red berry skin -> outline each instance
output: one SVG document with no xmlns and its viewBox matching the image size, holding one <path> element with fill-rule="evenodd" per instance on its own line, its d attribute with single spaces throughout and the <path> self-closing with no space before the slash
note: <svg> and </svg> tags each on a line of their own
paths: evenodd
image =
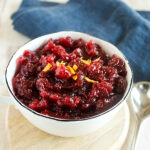
<svg viewBox="0 0 150 150">
<path fill-rule="evenodd" d="M 78 57 L 82 57 L 83 56 L 82 51 L 80 48 L 75 48 L 77 49 L 74 49 L 72 53 L 71 52 L 69 56 L 70 60 L 76 59 Z"/>
<path fill-rule="evenodd" d="M 44 111 L 41 111 L 41 114 L 47 116 L 49 116 L 49 110 L 45 109 Z"/>
<path fill-rule="evenodd" d="M 81 86 L 83 85 L 85 80 L 84 81 L 84 76 L 83 72 L 79 71 L 77 74 L 78 77 L 76 81 L 75 86 L 79 88 L 79 87 L 83 87 Z"/>
<path fill-rule="evenodd" d="M 68 71 L 67 67 L 63 66 L 65 65 L 60 65 L 60 67 L 59 65 L 55 71 L 55 76 L 58 78 L 65 79 L 69 79 L 71 76 L 70 72 Z"/>
<path fill-rule="evenodd" d="M 103 50 L 101 46 L 97 44 L 92 41 L 86 42 L 82 39 L 78 39 L 74 40 L 70 37 L 62 37 L 55 40 L 51 39 L 44 45 L 38 48 L 36 51 L 26 50 L 25 51 L 22 56 L 17 59 L 17 67 L 15 75 L 12 80 L 13 88 L 15 94 L 18 99 L 24 104 L 30 108 L 42 114 L 47 116 L 51 116 L 56 118 L 71 119 L 80 119 L 92 116 L 105 111 L 110 108 L 114 105 L 122 98 L 127 86 L 126 74 L 127 74 L 125 63 L 119 56 L 115 55 L 110 56 Z M 52 65 L 50 69 L 45 72 L 43 70 L 48 63 Z M 68 70 L 68 65 L 74 69 L 74 73 L 71 74 L 69 68 Z M 62 62 L 62 61 L 66 64 L 61 65 L 55 62 Z M 90 59 L 92 61 L 82 61 Z M 99 61 L 97 58 L 100 57 Z M 72 76 L 76 75 L 75 78 Z M 75 65 L 78 67 L 73 67 Z M 85 79 L 89 78 L 89 80 Z"/>
<path fill-rule="evenodd" d="M 17 66 L 20 65 L 25 64 L 29 61 L 28 60 L 26 57 L 22 57 L 22 56 L 18 58 L 16 64 L 17 62 Z"/>
<path fill-rule="evenodd" d="M 27 58 L 28 61 L 32 63 L 37 63 L 39 60 L 34 51 L 26 50 L 25 50 L 23 54 L 23 57 Z"/>
<path fill-rule="evenodd" d="M 77 97 L 78 98 L 75 98 L 71 96 L 66 96 L 63 101 L 63 104 L 72 108 L 73 110 L 76 106 L 77 108 L 77 106 L 81 100 L 81 99 Z"/>
<path fill-rule="evenodd" d="M 99 77 L 99 81 L 106 81 L 112 84 L 113 86 L 115 83 L 115 82 L 119 75 L 118 74 L 117 69 L 114 68 L 109 66 L 105 66 L 101 68 L 101 72 Z"/>
<path fill-rule="evenodd" d="M 69 55 L 66 51 L 62 46 L 55 46 L 52 50 L 52 52 L 59 56 L 63 61 L 69 61 Z"/>
<path fill-rule="evenodd" d="M 127 72 L 126 70 L 125 63 L 122 59 L 115 54 L 113 55 L 112 55 L 108 63 L 108 67 L 109 66 L 113 67 L 117 69 L 119 75 L 126 76 Z"/>
<path fill-rule="evenodd" d="M 40 101 L 36 99 L 34 101 L 33 100 L 31 104 L 29 104 L 29 107 L 34 110 L 39 111 L 46 109 L 49 107 L 48 101 L 44 99 L 43 99 Z"/>
<path fill-rule="evenodd" d="M 89 65 L 87 69 L 90 77 L 96 76 L 95 77 L 99 75 L 101 71 L 101 69 L 103 62 L 104 61 L 100 60 L 98 61 L 94 61 Z"/>
<path fill-rule="evenodd" d="M 75 105 L 78 105 L 80 103 L 81 99 L 78 97 L 76 98 L 75 99 L 75 103 L 74 101 Z"/>
<path fill-rule="evenodd" d="M 48 63 L 53 64 L 54 62 L 54 56 L 53 55 L 47 56 L 42 55 L 39 62 L 41 63 L 44 68 Z"/>
<path fill-rule="evenodd" d="M 98 55 L 98 51 L 96 49 L 96 44 L 91 41 L 93 40 L 89 41 L 90 42 L 86 43 L 85 47 L 88 54 L 92 56 L 97 56 Z"/>
<path fill-rule="evenodd" d="M 124 92 L 125 91 L 127 86 L 127 82 L 126 79 L 120 76 L 120 78 L 119 76 L 116 82 L 115 91 L 120 94 Z"/>
<path fill-rule="evenodd" d="M 55 44 L 54 44 L 52 39 L 51 38 L 45 46 L 44 49 L 45 53 L 47 51 L 51 51 L 52 48 L 54 48 Z"/>
<path fill-rule="evenodd" d="M 39 100 L 35 99 L 36 100 L 32 101 L 31 105 L 30 103 L 29 106 L 30 108 L 37 111 L 39 110 L 39 107 L 38 106 L 40 102 Z"/>
<path fill-rule="evenodd" d="M 97 97 L 102 98 L 108 98 L 110 93 L 112 92 L 113 88 L 111 84 L 107 82 L 103 82 L 99 83 L 94 83 L 92 87 L 92 90 L 90 94 L 91 99 L 92 97 L 96 97 L 99 98 Z"/>
<path fill-rule="evenodd" d="M 64 37 L 60 38 L 56 41 L 57 46 L 58 45 L 61 45 L 66 48 L 68 48 L 72 47 L 73 43 L 73 39 L 72 41 L 71 37 L 62 38 Z"/>
<path fill-rule="evenodd" d="M 41 90 L 40 95 L 41 97 L 45 99 L 49 98 L 49 93 L 45 90 Z"/>
<path fill-rule="evenodd" d="M 36 88 L 40 91 L 46 90 L 49 89 L 53 89 L 53 87 L 50 82 L 49 82 L 47 78 L 38 78 L 36 82 Z"/>
<path fill-rule="evenodd" d="M 27 63 L 22 67 L 21 66 L 21 70 L 20 68 L 22 74 L 27 77 L 30 76 L 31 76 L 35 74 L 36 74 L 37 66 L 39 66 L 32 63 L 29 62 Z"/>
<path fill-rule="evenodd" d="M 58 101 L 62 99 L 60 95 L 55 93 L 53 93 L 49 95 L 49 98 L 54 101 Z"/>
<path fill-rule="evenodd" d="M 113 89 L 112 85 L 108 82 L 102 82 L 101 81 L 100 86 L 103 87 L 107 89 L 109 93 L 111 93 Z"/>
<path fill-rule="evenodd" d="M 22 97 L 24 97 L 27 101 L 27 99 L 29 100 L 31 99 L 33 94 L 33 90 L 35 89 L 35 79 L 31 78 L 26 79 L 26 77 L 25 77 L 21 74 L 20 73 L 18 74 L 14 77 L 12 82 L 13 84 L 13 88 L 15 89 L 15 93 Z"/>
<path fill-rule="evenodd" d="M 62 97 L 59 93 L 51 92 L 53 91 L 44 90 L 46 91 L 43 90 L 40 94 L 42 98 L 47 99 L 51 101 L 57 102 L 58 101 L 62 101 Z"/>
<path fill-rule="evenodd" d="M 42 99 L 39 104 L 39 106 L 41 110 L 48 109 L 49 107 L 49 103 L 47 99 Z"/>
</svg>

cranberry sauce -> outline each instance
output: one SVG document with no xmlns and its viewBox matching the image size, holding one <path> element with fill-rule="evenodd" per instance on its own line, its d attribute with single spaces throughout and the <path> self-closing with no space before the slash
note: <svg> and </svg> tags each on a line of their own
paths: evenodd
<svg viewBox="0 0 150 150">
<path fill-rule="evenodd" d="M 36 111 L 44 115 L 50 116 L 58 118 L 69 119 L 80 119 L 92 116 L 105 111 L 110 108 L 118 102 L 122 97 L 126 89 L 127 83 L 126 78 L 127 70 L 126 72 L 125 62 L 121 58 L 116 55 L 109 56 L 100 46 L 92 41 L 86 42 L 82 39 L 73 40 L 69 36 L 64 38 L 60 38 L 56 40 L 51 39 L 43 46 L 35 51 L 25 50 L 22 56 L 18 58 L 17 62 L 17 66 L 16 73 L 12 81 L 14 93 L 19 100 L 27 106 Z"/>
</svg>

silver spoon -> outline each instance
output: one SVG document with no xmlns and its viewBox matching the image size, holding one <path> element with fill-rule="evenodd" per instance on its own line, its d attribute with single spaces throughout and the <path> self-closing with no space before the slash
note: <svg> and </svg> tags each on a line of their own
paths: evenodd
<svg viewBox="0 0 150 150">
<path fill-rule="evenodd" d="M 140 126 L 144 119 L 148 117 L 150 114 L 150 82 L 139 82 L 134 85 L 134 86 L 131 93 L 131 99 L 132 100 L 128 101 L 129 108 L 131 112 L 130 112 L 132 116 L 131 117 L 130 122 L 131 126 L 130 126 L 128 135 L 127 139 L 124 144 L 123 149 L 132 150 L 134 150 L 140 127 Z"/>
</svg>

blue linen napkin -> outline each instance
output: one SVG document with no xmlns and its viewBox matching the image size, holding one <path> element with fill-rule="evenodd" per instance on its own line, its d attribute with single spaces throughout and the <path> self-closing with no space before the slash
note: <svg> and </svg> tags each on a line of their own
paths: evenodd
<svg viewBox="0 0 150 150">
<path fill-rule="evenodd" d="M 18 11 L 12 15 L 14 29 L 27 36 L 33 38 L 46 34 L 66 30 L 71 30 L 83 32 L 90 34 L 103 39 L 110 42 L 115 45 L 123 52 L 130 62 L 133 69 L 135 82 L 142 80 L 150 81 L 150 12 L 136 12 L 130 8 L 120 0 L 71 0 L 65 4 L 60 4 L 49 2 L 42 2 L 38 0 L 23 0 L 23 1 Z"/>
</svg>

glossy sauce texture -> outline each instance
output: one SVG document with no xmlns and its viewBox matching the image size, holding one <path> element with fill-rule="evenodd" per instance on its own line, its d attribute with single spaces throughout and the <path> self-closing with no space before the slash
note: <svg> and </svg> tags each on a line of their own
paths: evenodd
<svg viewBox="0 0 150 150">
<path fill-rule="evenodd" d="M 116 55 L 109 56 L 102 50 L 101 46 L 97 44 L 92 41 L 86 42 L 82 39 L 73 40 L 69 36 L 64 38 L 60 38 L 56 40 L 51 39 L 45 44 L 40 48 L 35 51 L 25 50 L 22 56 L 18 58 L 17 63 L 16 73 L 13 79 L 13 89 L 15 94 L 20 101 L 32 109 L 44 115 L 52 116 L 57 118 L 70 119 L 79 119 L 89 117 L 105 111 L 117 103 L 122 97 L 126 89 L 127 83 L 126 78 L 127 70 L 126 72 L 125 62 L 121 58 Z"/>
</svg>

